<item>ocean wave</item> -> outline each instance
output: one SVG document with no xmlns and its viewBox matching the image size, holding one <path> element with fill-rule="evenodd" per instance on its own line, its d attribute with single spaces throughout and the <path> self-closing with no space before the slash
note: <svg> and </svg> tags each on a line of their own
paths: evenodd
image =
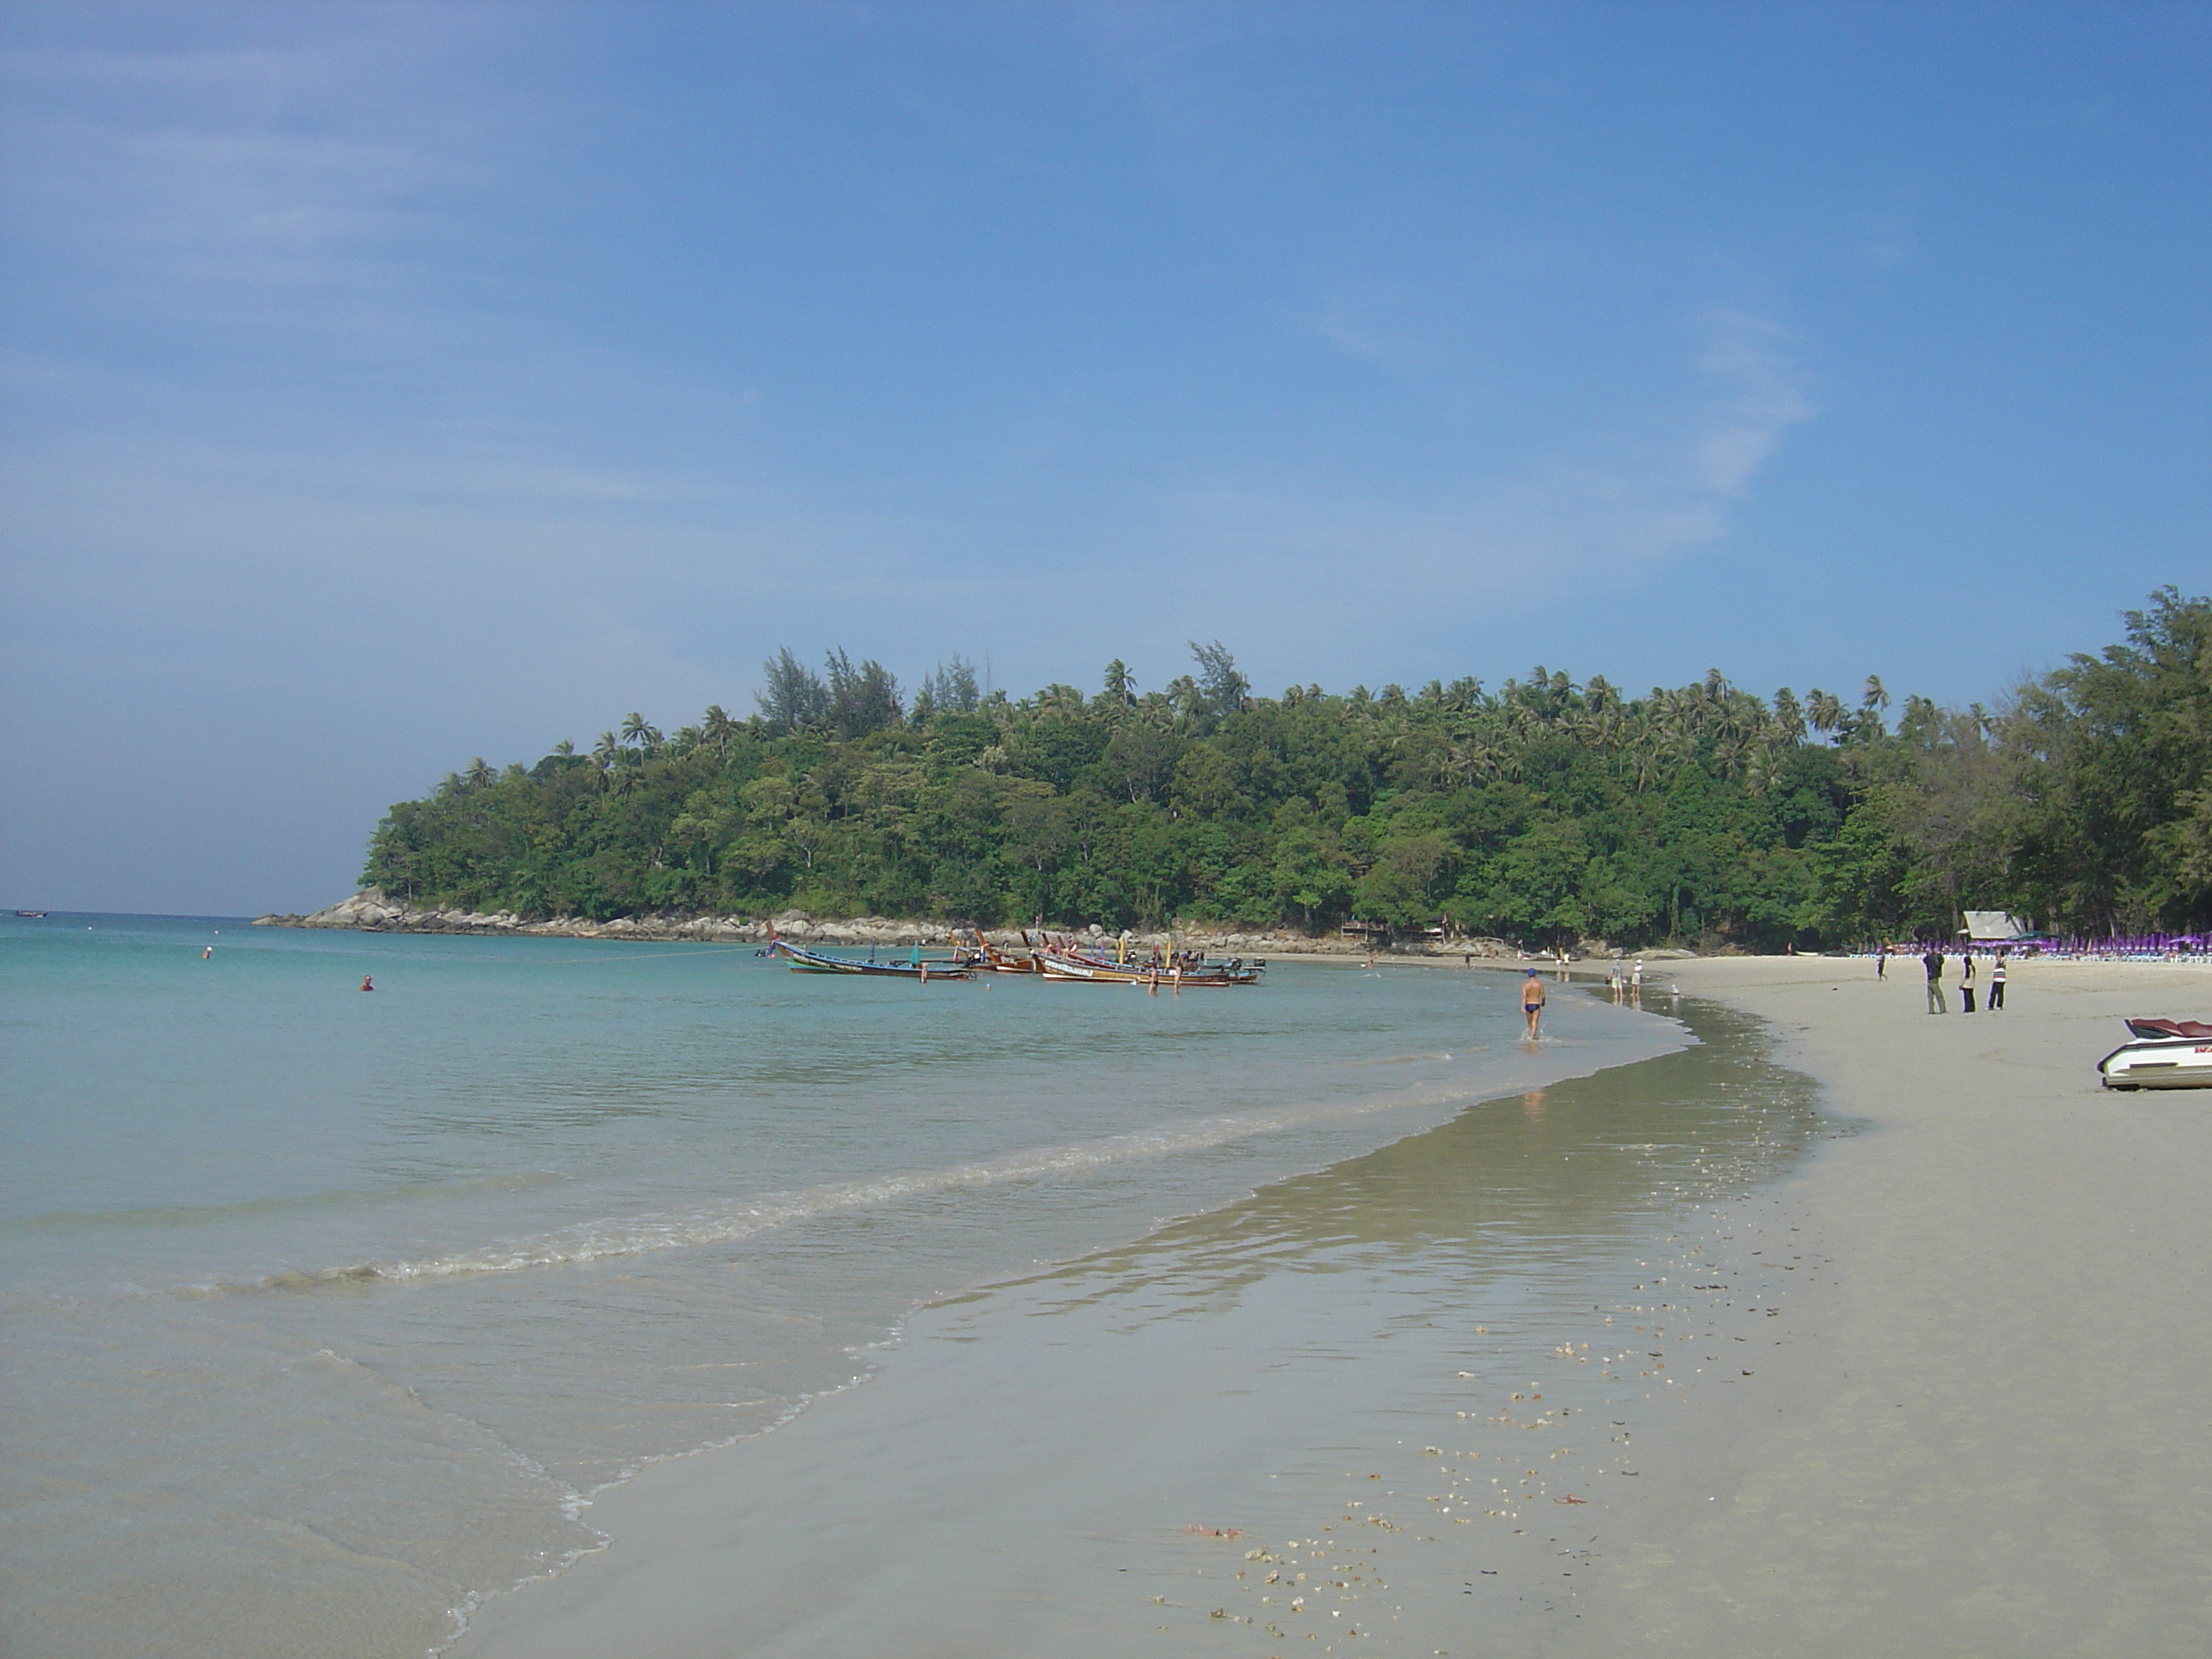
<svg viewBox="0 0 2212 1659">
<path fill-rule="evenodd" d="M 358 1262 L 319 1269 L 281 1271 L 252 1281 L 184 1287 L 201 1294 L 268 1293 L 383 1284 L 422 1284 L 490 1274 L 583 1265 L 610 1259 L 736 1243 L 775 1229 L 957 1189 L 1079 1174 L 1120 1164 L 1206 1150 L 1249 1137 L 1465 1099 L 1464 1089 L 1310 1107 L 1263 1109 L 1056 1146 L 1025 1149 L 977 1162 L 824 1183 L 793 1192 L 763 1194 L 680 1214 L 648 1214 L 597 1220 L 518 1239 L 422 1259 Z"/>
</svg>

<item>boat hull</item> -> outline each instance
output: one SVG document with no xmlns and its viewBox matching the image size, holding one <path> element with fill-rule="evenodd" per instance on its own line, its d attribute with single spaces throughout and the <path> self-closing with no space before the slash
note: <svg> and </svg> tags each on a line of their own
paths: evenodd
<svg viewBox="0 0 2212 1659">
<path fill-rule="evenodd" d="M 1260 980 L 1260 969 L 1231 970 L 1218 969 L 1188 970 L 1178 975 L 1172 969 L 1141 969 L 1091 962 L 1078 957 L 1047 955 L 1040 958 L 1042 973 L 1048 979 L 1062 981 L 1079 981 L 1095 983 L 1135 984 L 1178 988 L 1256 984 Z"/>
<path fill-rule="evenodd" d="M 925 982 L 964 981 L 972 977 L 972 969 L 951 963 L 899 963 L 873 962 L 822 955 L 778 939 L 771 940 L 770 953 L 783 957 L 792 970 L 796 973 L 896 979 Z"/>
<path fill-rule="evenodd" d="M 1041 959 L 1041 969 L 1045 978 L 1063 982 L 1074 981 L 1097 983 L 1141 983 L 1148 981 L 1148 975 L 1064 958 L 1046 957 Z"/>
<path fill-rule="evenodd" d="M 2189 1038 L 2165 1038 L 2130 1042 L 2098 1062 L 2101 1083 L 2106 1089 L 2125 1091 L 2143 1089 L 2212 1087 L 2212 1042 Z"/>
</svg>

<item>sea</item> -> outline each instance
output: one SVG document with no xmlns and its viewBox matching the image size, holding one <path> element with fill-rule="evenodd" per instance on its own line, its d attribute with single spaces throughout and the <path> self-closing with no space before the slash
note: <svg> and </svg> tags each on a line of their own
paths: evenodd
<svg viewBox="0 0 2212 1659">
<path fill-rule="evenodd" d="M 1394 1146 L 1442 1179 L 1421 1136 L 1492 1119 L 1516 1145 L 1544 1087 L 1695 1048 L 1683 1019 L 1558 987 L 1540 1043 L 1525 1043 L 1511 976 L 1433 967 L 1280 963 L 1260 986 L 1166 993 L 1002 976 L 925 984 L 795 975 L 750 946 L 393 935 L 252 927 L 245 920 L 57 914 L 0 920 L 0 1110 L 9 1155 L 0 1162 L 0 1648 L 18 1659 L 124 1654 L 416 1656 L 450 1645 L 486 1599 L 564 1572 L 603 1546 L 594 1503 L 662 1462 L 765 1435 L 895 1364 L 909 1320 L 1128 1250 Z M 1729 1158 L 1728 1183 L 1790 1156 L 1805 1116 L 1683 1125 L 1678 1097 L 1662 1138 L 1686 1160 L 1669 1203 Z M 1568 1226 L 1618 1243 L 1623 1212 L 1653 1204 L 1651 1126 L 1601 1114 L 1595 1133 L 1635 1164 L 1595 1158 Z"/>
</svg>

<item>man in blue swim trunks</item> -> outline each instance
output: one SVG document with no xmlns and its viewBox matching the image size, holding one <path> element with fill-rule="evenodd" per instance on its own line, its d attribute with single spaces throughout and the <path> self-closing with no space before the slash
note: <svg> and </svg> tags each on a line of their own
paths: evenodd
<svg viewBox="0 0 2212 1659">
<path fill-rule="evenodd" d="M 1531 1041 L 1538 1039 L 1540 1019 L 1547 997 L 1547 990 L 1537 969 L 1529 968 L 1524 980 L 1522 1001 L 1527 1025 L 1527 1038 Z"/>
</svg>

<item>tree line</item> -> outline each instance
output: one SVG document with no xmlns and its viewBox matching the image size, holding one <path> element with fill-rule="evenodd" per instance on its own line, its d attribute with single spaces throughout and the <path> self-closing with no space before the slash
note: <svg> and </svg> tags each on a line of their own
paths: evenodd
<svg viewBox="0 0 2212 1659">
<path fill-rule="evenodd" d="M 1022 699 L 981 686 L 974 665 L 956 656 L 906 693 L 883 665 L 832 650 L 818 672 L 785 649 L 767 664 L 751 716 L 715 707 L 666 734 L 635 712 L 583 753 L 564 742 L 532 767 L 473 763 L 423 799 L 396 804 L 374 833 L 363 879 L 417 904 L 600 918 L 646 912 L 872 914 L 1125 927 L 1182 920 L 1325 929 L 1352 918 L 1545 945 L 1584 937 L 1778 949 L 1951 933 L 1963 908 L 2010 909 L 2063 933 L 2201 929 L 2212 921 L 2212 601 L 2166 587 L 2126 617 L 2124 640 L 2017 688 L 1993 706 L 1950 709 L 1868 680 L 1856 694 L 1752 695 L 1720 675 L 1640 696 L 1540 667 L 1490 690 L 1474 678 L 1331 694 L 1314 684 L 1260 697 L 1219 642 L 1193 646 L 1193 672 L 1145 692 L 1117 659 L 1095 694 L 1056 683 Z"/>
</svg>

